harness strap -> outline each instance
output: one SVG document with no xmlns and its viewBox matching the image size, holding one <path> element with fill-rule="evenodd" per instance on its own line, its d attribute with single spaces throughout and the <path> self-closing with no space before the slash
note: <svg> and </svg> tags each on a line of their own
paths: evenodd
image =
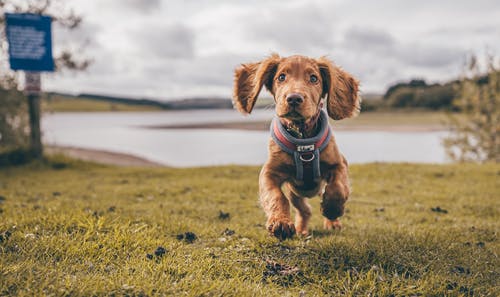
<svg viewBox="0 0 500 297">
<path fill-rule="evenodd" d="M 274 117 L 270 127 L 272 139 L 280 146 L 280 148 L 284 151 L 293 156 L 296 169 L 296 179 L 304 181 L 304 164 L 307 167 L 312 166 L 313 181 L 317 181 L 321 177 L 320 166 L 320 153 L 327 145 L 331 136 L 331 130 L 328 121 L 328 117 L 325 112 L 321 109 L 318 122 L 320 126 L 320 132 L 314 137 L 303 139 L 296 138 L 290 134 L 282 124 L 277 116 Z"/>
</svg>

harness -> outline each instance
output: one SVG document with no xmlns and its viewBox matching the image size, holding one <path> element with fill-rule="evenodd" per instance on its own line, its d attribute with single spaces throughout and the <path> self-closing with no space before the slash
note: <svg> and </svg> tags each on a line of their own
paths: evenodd
<svg viewBox="0 0 500 297">
<path fill-rule="evenodd" d="M 328 117 L 322 109 L 319 116 L 318 123 L 320 126 L 320 131 L 316 136 L 305 139 L 296 138 L 289 133 L 276 115 L 273 119 L 270 128 L 272 138 L 276 144 L 277 143 L 282 150 L 293 156 L 296 170 L 296 179 L 302 181 L 305 183 L 315 182 L 319 180 L 321 176 L 320 167 L 320 153 L 327 145 L 331 137 L 331 130 L 328 121 Z"/>
</svg>

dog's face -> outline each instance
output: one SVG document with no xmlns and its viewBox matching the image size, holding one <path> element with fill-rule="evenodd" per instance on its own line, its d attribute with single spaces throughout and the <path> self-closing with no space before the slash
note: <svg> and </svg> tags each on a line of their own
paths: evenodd
<svg viewBox="0 0 500 297">
<path fill-rule="evenodd" d="M 276 112 L 279 117 L 294 121 L 306 121 L 315 116 L 319 110 L 322 93 L 323 82 L 318 64 L 315 60 L 306 57 L 298 56 L 291 56 L 293 57 L 283 58 L 277 66 L 276 71 L 273 78 L 272 89 L 276 105 Z"/>
<path fill-rule="evenodd" d="M 261 89 L 265 85 L 273 96 L 276 103 L 276 112 L 280 117 L 294 121 L 304 121 L 316 115 L 322 98 L 326 98 L 326 103 L 329 116 L 334 119 L 338 120 L 356 115 L 359 110 L 358 83 L 350 74 L 344 71 L 325 58 L 314 59 L 302 56 L 294 56 L 283 58 L 275 54 L 261 62 L 244 64 L 235 71 L 235 78 L 233 100 L 235 107 L 241 112 L 245 114 L 251 113 Z"/>
</svg>

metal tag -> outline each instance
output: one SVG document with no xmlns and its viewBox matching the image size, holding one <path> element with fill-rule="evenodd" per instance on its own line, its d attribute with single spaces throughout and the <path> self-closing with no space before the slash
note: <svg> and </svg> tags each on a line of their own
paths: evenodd
<svg viewBox="0 0 500 297">
<path fill-rule="evenodd" d="M 41 90 L 41 79 L 40 72 L 30 72 L 26 71 L 25 74 L 25 89 L 24 89 L 27 94 L 33 94 L 35 95 L 40 94 Z"/>
<path fill-rule="evenodd" d="M 297 151 L 300 152 L 310 152 L 314 150 L 315 149 L 315 145 L 313 144 L 309 145 L 298 145 L 297 147 Z"/>
</svg>

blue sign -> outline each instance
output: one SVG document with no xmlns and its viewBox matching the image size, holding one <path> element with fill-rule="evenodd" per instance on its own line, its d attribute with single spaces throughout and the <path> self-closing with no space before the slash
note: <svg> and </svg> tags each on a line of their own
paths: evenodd
<svg viewBox="0 0 500 297">
<path fill-rule="evenodd" d="M 15 14 L 5 13 L 6 27 L 6 34 L 9 47 L 9 56 L 10 68 L 14 70 L 41 71 L 54 71 L 54 63 L 52 55 L 51 24 L 51 17 L 34 14 Z"/>
</svg>

